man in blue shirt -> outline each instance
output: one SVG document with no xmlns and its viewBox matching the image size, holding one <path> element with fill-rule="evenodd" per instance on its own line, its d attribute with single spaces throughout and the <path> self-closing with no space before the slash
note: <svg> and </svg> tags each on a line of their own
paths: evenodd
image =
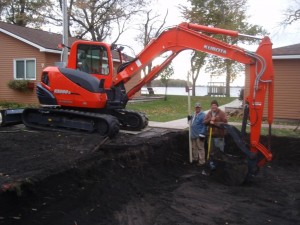
<svg viewBox="0 0 300 225">
<path fill-rule="evenodd" d="M 200 166 L 205 164 L 205 151 L 204 144 L 206 133 L 206 126 L 203 122 L 205 117 L 205 113 L 201 111 L 201 104 L 196 102 L 195 107 L 195 113 L 192 115 L 191 120 L 191 135 L 192 149 L 192 153 L 193 161 L 197 162 Z"/>
</svg>

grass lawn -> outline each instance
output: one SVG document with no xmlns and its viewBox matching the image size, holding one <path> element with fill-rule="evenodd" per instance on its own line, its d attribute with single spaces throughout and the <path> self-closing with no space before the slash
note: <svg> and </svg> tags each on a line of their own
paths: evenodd
<svg viewBox="0 0 300 225">
<path fill-rule="evenodd" d="M 166 102 L 164 99 L 149 101 L 151 102 L 133 102 L 127 104 L 127 109 L 130 109 L 140 111 L 146 113 L 150 121 L 165 122 L 185 118 L 188 114 L 188 96 L 167 96 Z M 201 102 L 203 111 L 210 109 L 210 103 L 212 99 L 216 99 L 220 105 L 228 104 L 237 98 L 218 97 L 200 96 L 202 97 L 196 96 L 198 97 L 191 97 L 191 109 L 190 113 L 192 113 L 194 109 L 194 104 L 197 102 Z M 294 131 L 290 129 L 279 129 L 272 127 L 272 135 L 279 136 L 286 136 L 300 138 L 300 127 L 298 130 Z M 230 117 L 228 122 L 242 122 L 242 118 Z M 261 128 L 261 135 L 268 135 L 268 128 Z M 274 121 L 274 124 L 282 124 L 282 123 Z M 250 133 L 249 125 L 247 128 L 247 132 Z M 241 126 L 235 126 L 240 130 Z M 296 125 L 288 123 L 285 125 Z"/>
<path fill-rule="evenodd" d="M 293 129 L 282 128 L 278 128 L 272 127 L 272 131 L 271 132 L 272 136 L 284 136 L 289 137 L 300 138 L 300 128 L 294 131 Z M 261 135 L 267 136 L 269 132 L 269 129 L 265 127 L 262 127 L 261 130 Z M 250 129 L 248 125 L 246 131 L 248 133 L 250 133 Z M 237 125 L 236 127 L 240 130 L 241 130 L 241 126 Z M 276 124 L 276 123 L 277 122 L 273 123 Z"/>
<path fill-rule="evenodd" d="M 200 102 L 202 105 L 202 110 L 206 110 L 210 109 L 210 102 L 214 99 L 218 100 L 219 105 L 223 105 L 228 103 L 236 99 L 232 97 L 217 97 L 201 96 L 191 97 L 191 108 L 189 113 L 188 110 L 188 96 L 177 96 L 169 95 L 166 100 L 163 99 L 155 100 L 148 102 L 136 102 L 128 103 L 126 108 L 129 109 L 139 111 L 146 113 L 150 121 L 163 122 L 179 119 L 186 117 L 190 113 L 194 113 L 194 106 L 196 102 Z"/>
</svg>

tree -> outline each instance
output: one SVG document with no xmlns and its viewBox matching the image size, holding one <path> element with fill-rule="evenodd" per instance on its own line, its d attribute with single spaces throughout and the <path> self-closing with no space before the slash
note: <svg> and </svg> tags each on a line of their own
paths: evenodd
<svg viewBox="0 0 300 225">
<path fill-rule="evenodd" d="M 91 39 L 95 41 L 102 41 L 112 36 L 112 31 L 117 31 L 113 43 L 117 41 L 122 33 L 124 33 L 128 28 L 130 19 L 139 12 L 141 11 L 148 1 L 149 0 L 70 0 L 68 6 L 68 11 L 70 27 L 70 36 L 74 36 L 81 39 Z M 52 5 L 50 6 L 46 15 L 48 22 L 56 26 L 61 26 L 62 22 L 61 11 L 62 0 L 56 1 L 52 0 Z"/>
<path fill-rule="evenodd" d="M 12 0 L 14 1 L 8 0 L 1 0 L 0 7 L 0 14 L 1 20 L 17 25 L 22 26 L 28 26 L 36 28 L 40 28 L 44 23 L 45 19 L 40 12 L 44 11 L 48 4 L 48 0 Z"/>
<path fill-rule="evenodd" d="M 191 62 L 191 71 L 190 75 L 192 79 L 192 96 L 196 96 L 196 82 L 200 73 L 201 68 L 205 65 L 206 61 L 207 54 L 203 52 L 199 52 L 195 51 L 192 53 Z"/>
<path fill-rule="evenodd" d="M 281 25 L 286 26 L 290 25 L 298 21 L 300 21 L 300 0 L 293 0 L 295 1 L 288 3 L 290 4 L 286 10 L 285 9 L 284 16 L 285 17 L 284 19 L 281 23 Z"/>
<path fill-rule="evenodd" d="M 119 38 L 128 28 L 130 19 L 144 8 L 150 0 L 68 0 L 68 10 L 69 32 L 69 36 L 74 36 L 81 39 L 91 39 L 95 41 L 102 41 L 111 36 L 114 30 L 114 42 L 116 42 Z M 40 28 L 44 25 L 48 25 L 54 29 L 63 27 L 62 26 L 62 0 L 9 0 L 2 0 L 0 3 L 0 13 L 1 19 L 14 24 L 22 26 L 28 26 L 36 28 Z"/>
<path fill-rule="evenodd" d="M 77 28 L 72 30 L 76 37 L 83 38 L 89 35 L 92 37 L 92 40 L 102 41 L 108 37 L 112 35 L 112 27 L 118 24 L 118 30 L 119 32 L 115 41 L 119 38 L 119 37 L 126 29 L 125 25 L 131 17 L 137 13 L 144 6 L 145 2 L 144 0 L 101 0 L 103 1 L 95 0 L 74 0 L 73 10 L 70 12 L 70 16 L 73 27 Z"/>
<path fill-rule="evenodd" d="M 160 74 L 161 78 L 161 82 L 165 85 L 165 95 L 164 99 L 166 102 L 167 98 L 167 90 L 169 78 L 174 74 L 174 70 L 172 66 L 170 65 L 164 69 Z"/>
<path fill-rule="evenodd" d="M 189 0 L 191 7 L 182 7 L 182 12 L 185 18 L 191 22 L 209 26 L 208 25 L 225 29 L 238 31 L 241 33 L 245 33 L 249 35 L 261 35 L 267 33 L 259 25 L 252 25 L 246 22 L 246 18 L 247 0 Z M 211 55 L 200 54 L 199 58 L 206 58 L 207 62 L 206 67 L 206 72 L 209 72 L 213 75 L 219 76 L 226 73 L 226 96 L 230 96 L 230 84 L 241 70 L 242 67 L 235 61 L 221 58 Z M 258 40 L 246 38 L 238 39 L 222 35 L 210 35 L 232 45 L 239 43 L 246 43 L 250 44 L 255 42 Z M 196 64 L 192 62 L 192 71 L 200 71 L 199 67 L 205 65 L 200 63 Z M 201 63 L 205 59 L 199 59 Z M 196 59 L 192 57 L 194 62 Z"/>
<path fill-rule="evenodd" d="M 166 13 L 162 21 L 160 19 L 159 21 L 160 15 L 156 14 L 152 15 L 152 10 L 147 11 L 143 13 L 146 14 L 146 20 L 140 25 L 139 30 L 140 32 L 135 39 L 145 47 L 154 37 L 158 36 L 161 31 L 163 28 L 166 22 L 167 14 L 168 16 L 168 10 Z M 152 62 L 151 62 L 142 70 L 145 75 L 149 73 L 151 71 L 152 67 Z M 147 84 L 147 87 L 151 87 L 151 82 Z"/>
</svg>

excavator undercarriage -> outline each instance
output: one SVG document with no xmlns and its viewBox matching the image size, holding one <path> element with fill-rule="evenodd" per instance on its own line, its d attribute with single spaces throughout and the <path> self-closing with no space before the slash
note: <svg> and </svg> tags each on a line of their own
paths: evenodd
<svg viewBox="0 0 300 225">
<path fill-rule="evenodd" d="M 98 114 L 94 113 L 71 110 L 62 109 L 42 108 L 37 109 L 33 108 L 26 108 L 23 113 L 23 122 L 27 127 L 35 129 L 48 130 L 72 130 L 90 132 L 90 133 L 95 132 L 99 133 L 102 136 L 107 136 L 111 137 L 117 134 L 119 130 L 118 120 L 114 117 L 110 115 Z"/>
<path fill-rule="evenodd" d="M 130 130 L 135 131 L 144 129 L 148 124 L 148 119 L 144 113 L 126 110 L 113 110 L 110 114 L 82 111 L 70 109 L 64 109 L 44 107 L 45 108 L 27 108 L 23 110 L 22 117 L 22 122 L 28 127 L 33 129 L 48 130 L 65 131 L 63 130 L 72 131 L 87 132 L 91 133 L 96 132 L 101 136 L 105 136 L 112 137 L 118 133 L 120 129 L 125 130 Z"/>
</svg>

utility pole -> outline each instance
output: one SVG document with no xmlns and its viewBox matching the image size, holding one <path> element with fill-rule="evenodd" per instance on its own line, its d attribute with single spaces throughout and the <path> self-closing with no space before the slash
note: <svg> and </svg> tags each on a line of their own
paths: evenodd
<svg viewBox="0 0 300 225">
<path fill-rule="evenodd" d="M 68 12 L 67 5 L 67 0 L 63 0 L 62 3 L 63 21 L 63 38 L 62 42 L 64 47 L 63 46 L 62 55 L 62 61 L 64 65 L 65 66 L 66 66 L 68 59 L 68 47 L 67 49 L 68 43 L 68 17 L 67 10 Z"/>
</svg>

